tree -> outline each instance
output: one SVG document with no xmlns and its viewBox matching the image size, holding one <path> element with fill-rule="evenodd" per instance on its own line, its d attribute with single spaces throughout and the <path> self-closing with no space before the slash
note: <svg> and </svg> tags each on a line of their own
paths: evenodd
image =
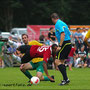
<svg viewBox="0 0 90 90">
<path fill-rule="evenodd" d="M 5 29 L 5 31 L 9 31 L 13 26 L 13 13 L 15 8 L 20 8 L 22 6 L 19 1 L 20 0 L 9 0 L 3 1 L 5 0 L 0 0 L 0 14 L 1 12 L 0 17 L 0 22 L 2 26 L 2 29 Z"/>
</svg>

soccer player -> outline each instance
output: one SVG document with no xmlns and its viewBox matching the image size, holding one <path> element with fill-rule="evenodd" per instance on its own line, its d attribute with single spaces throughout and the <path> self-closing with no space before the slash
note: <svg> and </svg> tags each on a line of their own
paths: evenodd
<svg viewBox="0 0 90 90">
<path fill-rule="evenodd" d="M 90 31 L 89 29 L 86 35 L 84 40 L 88 47 L 90 47 L 90 42 L 89 44 L 88 39 L 90 39 Z"/>
<path fill-rule="evenodd" d="M 27 45 L 37 45 L 41 46 L 44 45 L 35 40 L 29 41 L 28 35 L 26 34 L 22 34 L 22 39 L 24 44 Z"/>
<path fill-rule="evenodd" d="M 36 72 L 36 76 L 40 78 L 40 80 L 45 81 L 51 81 L 52 82 L 47 76 L 43 76 L 44 69 L 43 68 L 43 58 L 33 58 L 32 61 L 31 61 L 20 66 L 20 70 L 25 74 L 25 76 L 29 78 L 29 81 L 32 77 L 32 76 L 28 70 L 32 69 L 36 69 L 37 73 Z M 35 45 L 42 46 L 44 45 L 35 40 L 29 41 L 28 36 L 27 34 L 22 34 L 22 40 L 25 45 Z M 50 76 L 53 78 L 54 80 L 54 76 Z"/>
<path fill-rule="evenodd" d="M 20 56 L 21 58 L 22 67 L 25 63 L 26 63 L 33 59 L 34 58 L 39 57 L 43 58 L 44 61 L 43 66 L 44 66 L 44 70 L 46 74 L 50 80 L 54 81 L 55 80 L 51 78 L 53 77 L 50 77 L 48 73 L 46 64 L 51 56 L 51 55 L 55 58 L 56 51 L 57 49 L 57 45 L 55 44 L 51 46 L 41 46 L 35 45 L 29 46 L 31 45 L 25 45 L 21 46 L 18 48 L 17 49 L 16 54 Z M 21 54 L 25 53 L 24 54 L 24 55 Z"/>
<path fill-rule="evenodd" d="M 63 79 L 61 83 L 58 85 L 64 85 L 69 83 L 70 81 L 68 78 L 66 70 L 66 66 L 64 65 L 65 59 L 67 59 L 71 49 L 71 44 L 70 40 L 71 40 L 70 36 L 71 34 L 68 28 L 67 24 L 60 20 L 58 14 L 57 13 L 53 13 L 51 16 L 52 21 L 55 25 L 55 34 L 59 44 L 58 49 L 57 47 L 58 52 L 56 58 L 55 63 L 58 67 L 58 68 L 61 73 L 63 77 Z"/>
</svg>

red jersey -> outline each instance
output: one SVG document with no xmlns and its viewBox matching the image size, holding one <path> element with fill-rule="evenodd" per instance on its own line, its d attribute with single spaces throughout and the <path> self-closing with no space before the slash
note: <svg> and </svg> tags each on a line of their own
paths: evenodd
<svg viewBox="0 0 90 90">
<path fill-rule="evenodd" d="M 39 57 L 44 58 L 42 59 L 46 62 L 48 62 L 49 58 L 51 57 L 52 51 L 51 46 L 44 46 L 32 45 L 30 49 L 30 57 L 33 58 Z"/>
<path fill-rule="evenodd" d="M 71 57 L 73 57 L 75 50 L 75 49 L 76 48 L 72 47 L 70 52 L 69 55 Z"/>
</svg>

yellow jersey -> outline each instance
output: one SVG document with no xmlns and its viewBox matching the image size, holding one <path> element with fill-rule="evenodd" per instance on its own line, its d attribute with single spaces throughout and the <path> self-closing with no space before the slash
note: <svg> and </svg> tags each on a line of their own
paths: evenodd
<svg viewBox="0 0 90 90">
<path fill-rule="evenodd" d="M 37 45 L 41 46 L 44 45 L 35 40 L 31 40 L 33 41 L 28 42 L 28 45 Z"/>
<path fill-rule="evenodd" d="M 28 45 L 37 45 L 41 46 L 44 45 L 35 40 L 28 42 Z M 32 61 L 33 63 L 37 63 L 38 62 L 43 61 L 43 58 L 33 58 Z"/>
<path fill-rule="evenodd" d="M 90 29 L 89 29 L 86 35 L 86 38 L 89 39 L 90 37 Z"/>
</svg>

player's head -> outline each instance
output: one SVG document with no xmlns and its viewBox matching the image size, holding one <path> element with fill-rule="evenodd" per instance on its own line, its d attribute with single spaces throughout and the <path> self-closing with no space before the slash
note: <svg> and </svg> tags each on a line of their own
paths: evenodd
<svg viewBox="0 0 90 90">
<path fill-rule="evenodd" d="M 59 18 L 58 14 L 56 13 L 52 13 L 51 16 L 52 21 L 55 25 L 56 23 Z"/>
<path fill-rule="evenodd" d="M 26 34 L 22 34 L 22 39 L 24 44 L 27 45 L 28 43 L 28 35 Z"/>
<path fill-rule="evenodd" d="M 53 33 L 54 28 L 52 27 L 49 29 L 51 33 L 52 31 Z"/>
<path fill-rule="evenodd" d="M 86 30 L 86 28 L 84 27 L 82 29 L 84 33 Z"/>
<path fill-rule="evenodd" d="M 56 54 L 57 50 L 57 46 L 58 48 L 57 44 L 53 44 L 52 47 L 52 54 Z"/>
<path fill-rule="evenodd" d="M 76 31 L 79 32 L 80 32 L 80 28 L 77 28 Z"/>
</svg>

